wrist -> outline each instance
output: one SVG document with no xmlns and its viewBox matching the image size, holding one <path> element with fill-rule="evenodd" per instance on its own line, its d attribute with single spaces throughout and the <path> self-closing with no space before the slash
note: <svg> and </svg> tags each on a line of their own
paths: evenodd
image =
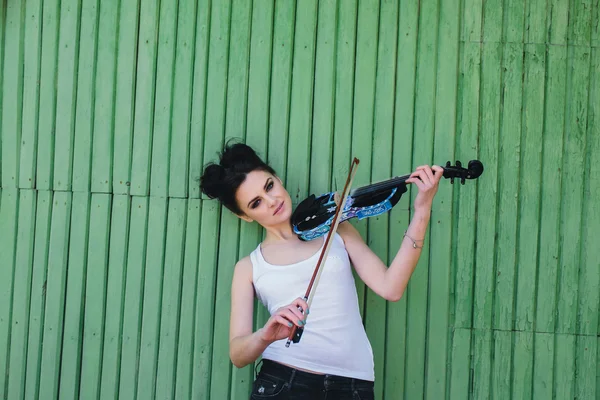
<svg viewBox="0 0 600 400">
<path fill-rule="evenodd" d="M 260 328 L 255 332 L 255 334 L 256 338 L 261 345 L 267 345 L 269 344 L 268 340 L 264 338 L 265 331 L 264 327 Z"/>
<path fill-rule="evenodd" d="M 265 327 L 263 327 L 258 329 L 255 333 L 256 337 L 257 340 L 259 345 L 264 348 L 268 347 L 272 342 L 271 340 L 265 338 L 265 334 L 266 332 Z"/>
<path fill-rule="evenodd" d="M 415 207 L 414 210 L 413 219 L 415 219 L 421 221 L 427 221 L 430 219 L 431 209 L 430 207 L 422 206 L 420 207 Z"/>
</svg>

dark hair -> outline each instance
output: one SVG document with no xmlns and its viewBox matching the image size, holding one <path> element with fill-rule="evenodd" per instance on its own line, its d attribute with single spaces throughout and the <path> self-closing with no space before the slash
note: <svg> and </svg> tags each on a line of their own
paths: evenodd
<svg viewBox="0 0 600 400">
<path fill-rule="evenodd" d="M 203 193 L 212 199 L 217 199 L 226 207 L 234 213 L 241 216 L 243 213 L 236 201 L 235 195 L 239 187 L 244 181 L 248 173 L 257 170 L 261 170 L 276 175 L 275 171 L 257 155 L 255 151 L 249 146 L 243 143 L 233 143 L 229 140 L 222 151 L 219 156 L 219 163 L 210 162 L 205 166 L 203 174 L 200 180 L 200 187 Z"/>
</svg>

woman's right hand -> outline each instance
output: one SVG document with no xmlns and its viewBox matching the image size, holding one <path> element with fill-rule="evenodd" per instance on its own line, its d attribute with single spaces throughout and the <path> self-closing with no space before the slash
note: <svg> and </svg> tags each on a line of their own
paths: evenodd
<svg viewBox="0 0 600 400">
<path fill-rule="evenodd" d="M 308 314 L 308 305 L 305 300 L 301 298 L 297 298 L 291 303 L 278 309 L 269 319 L 261 330 L 260 335 L 261 340 L 269 343 L 289 337 L 294 324 L 299 327 L 303 327 L 305 322 L 305 317 L 298 307 L 300 307 Z"/>
</svg>

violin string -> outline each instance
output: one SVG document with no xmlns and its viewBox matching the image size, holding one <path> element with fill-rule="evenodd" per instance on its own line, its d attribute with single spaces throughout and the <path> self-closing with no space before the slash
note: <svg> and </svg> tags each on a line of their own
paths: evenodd
<svg viewBox="0 0 600 400">
<path fill-rule="evenodd" d="M 380 189 L 391 188 L 401 183 L 404 183 L 411 175 L 405 175 L 403 176 L 397 177 L 384 181 L 358 188 L 352 192 L 352 196 L 357 196 L 371 192 Z"/>
</svg>

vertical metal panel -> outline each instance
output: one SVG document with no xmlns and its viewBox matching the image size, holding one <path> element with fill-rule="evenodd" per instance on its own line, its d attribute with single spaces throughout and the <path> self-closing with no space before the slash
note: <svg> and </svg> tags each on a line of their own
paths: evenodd
<svg viewBox="0 0 600 400">
<path fill-rule="evenodd" d="M 543 138 L 545 92 L 544 87 L 546 82 L 544 72 L 546 67 L 544 46 L 539 44 L 525 45 L 525 56 L 523 98 L 523 122 L 521 140 L 521 149 L 522 157 L 520 158 L 519 187 L 518 231 L 514 243 L 517 247 L 516 256 L 517 266 L 516 289 L 514 293 L 515 319 L 514 329 L 520 331 L 533 331 L 535 316 L 535 298 L 536 278 L 539 255 L 539 242 L 541 187 L 543 174 L 542 169 L 542 154 Z"/>
<path fill-rule="evenodd" d="M 206 112 L 208 68 L 210 29 L 212 15 L 211 10 L 211 0 L 199 0 L 197 5 L 195 47 L 192 104 L 193 111 L 190 123 L 190 156 L 189 177 L 190 197 L 195 198 L 200 198 L 200 188 L 198 182 L 198 178 L 202 175 L 204 155 L 204 139 Z"/>
<path fill-rule="evenodd" d="M 426 377 L 425 393 L 427 398 L 432 399 L 443 398 L 447 391 L 448 375 L 447 366 L 451 356 L 451 334 L 447 328 L 450 322 L 450 308 L 449 303 L 453 265 L 452 260 L 453 214 L 456 209 L 453 202 L 453 190 L 474 192 L 473 182 L 469 182 L 469 187 L 462 187 L 455 181 L 456 187 L 443 178 L 436 196 L 436 210 L 432 210 L 430 230 L 430 245 L 432 249 L 429 266 L 430 281 L 429 286 L 429 307 L 427 320 Z M 442 165 L 453 158 L 456 153 L 458 85 L 459 69 L 459 49 L 460 1 L 440 3 L 436 71 L 437 79 L 435 101 L 434 139 L 432 164 Z M 466 209 L 464 215 L 473 215 L 474 209 Z M 425 161 L 415 160 L 415 164 L 427 163 L 427 158 Z M 464 164 L 468 161 L 459 154 Z M 477 155 L 470 150 L 471 158 Z"/>
<path fill-rule="evenodd" d="M 98 0 L 85 0 L 81 4 L 78 59 L 75 128 L 75 134 L 73 146 L 73 158 L 72 191 L 90 192 L 91 186 L 92 149 L 94 122 L 95 98 L 95 82 L 97 67 L 97 50 L 98 36 L 99 6 Z"/>
<path fill-rule="evenodd" d="M 350 117 L 352 121 L 352 127 L 350 141 L 351 156 L 346 160 L 346 165 L 343 169 L 342 177 L 335 190 L 343 189 L 350 163 L 353 157 L 357 157 L 361 161 L 353 182 L 353 186 L 362 186 L 371 181 L 372 155 L 373 144 L 372 139 L 373 126 L 377 59 L 379 15 L 379 5 L 375 2 L 358 2 L 356 14 L 355 64 L 352 113 Z M 366 303 L 368 294 L 366 285 L 359 278 L 356 282 L 360 307 L 362 315 L 368 312 Z M 368 221 L 364 220 L 354 223 L 357 229 L 365 240 L 369 240 L 368 235 Z"/>
<path fill-rule="evenodd" d="M 315 46 L 317 27 L 317 2 L 313 0 L 306 0 L 296 3 L 294 27 L 295 33 L 294 37 L 291 79 L 290 102 L 290 109 L 288 147 L 284 148 L 287 154 L 286 177 L 285 183 L 292 200 L 292 204 L 296 205 L 308 195 L 308 189 L 311 163 L 306 161 L 310 158 L 312 119 L 314 84 Z M 278 133 L 274 132 L 273 137 Z"/>
<path fill-rule="evenodd" d="M 470 388 L 471 366 L 470 360 L 471 358 L 471 347 L 472 330 L 460 328 L 456 328 L 453 333 L 451 355 L 449 355 L 451 370 L 448 375 L 449 377 L 449 386 L 447 396 L 448 399 L 455 400 L 469 398 Z"/>
<path fill-rule="evenodd" d="M 37 154 L 35 187 L 39 190 L 48 190 L 52 189 L 54 162 L 55 135 L 56 129 L 56 87 L 58 68 L 58 46 L 60 22 L 60 2 L 56 0 L 43 1 L 42 19 L 41 60 L 39 86 L 39 106 L 38 125 Z"/>
<path fill-rule="evenodd" d="M 113 174 L 112 189 L 115 194 L 129 194 L 130 185 L 133 137 L 136 91 L 135 93 L 138 32 L 138 26 L 140 14 L 140 1 L 120 1 L 118 28 L 116 62 L 116 82 L 114 104 L 114 109 Z"/>
<path fill-rule="evenodd" d="M 600 210 L 594 206 L 596 194 L 600 192 L 600 53 L 596 47 L 592 51 L 591 71 L 592 75 L 590 87 L 587 134 L 586 187 L 584 198 L 585 207 L 583 211 L 582 244 L 582 258 L 580 276 L 580 283 L 581 291 L 579 297 L 578 314 L 579 332 L 586 335 L 600 334 L 600 290 L 596 290 L 600 287 L 600 247 L 596 245 L 595 238 L 600 235 Z"/>
<path fill-rule="evenodd" d="M 29 311 L 29 319 L 27 336 L 26 377 L 24 392 L 25 398 L 38 398 L 39 390 L 42 348 L 42 339 L 45 316 L 44 312 L 46 296 L 46 282 L 50 237 L 53 191 L 39 191 L 37 197 L 37 211 L 36 209 L 33 257 Z"/>
<path fill-rule="evenodd" d="M 271 97 L 269 113 L 269 132 L 268 155 L 271 165 L 283 181 L 287 182 L 287 152 L 290 117 L 291 80 L 292 76 L 292 63 L 294 51 L 294 40 L 296 20 L 296 0 L 285 0 L 275 2 L 273 37 L 273 52 L 271 68 Z"/>
<path fill-rule="evenodd" d="M 553 362 L 555 355 L 554 334 L 548 333 L 534 333 L 534 360 L 533 367 L 534 371 L 533 382 L 533 398 L 538 399 L 551 398 L 553 394 L 554 366 Z"/>
<path fill-rule="evenodd" d="M 437 69 L 440 21 L 438 1 L 425 1 L 420 4 L 417 37 L 417 52 L 415 84 L 415 102 L 412 150 L 412 161 L 411 170 L 420 165 L 433 163 L 435 132 L 435 120 Z M 428 283 L 430 276 L 428 265 L 431 259 L 431 251 L 423 251 L 412 277 L 406 293 L 408 306 L 407 313 L 406 361 L 407 359 L 405 395 L 408 398 L 423 398 L 426 394 L 427 377 L 424 372 L 426 368 L 427 350 L 426 346 L 427 336 L 427 317 L 431 304 L 428 295 Z M 411 210 L 417 191 L 416 185 L 410 185 L 409 195 L 411 200 L 410 206 Z M 425 237 L 430 249 L 433 238 L 431 228 Z"/>
<path fill-rule="evenodd" d="M 138 375 L 140 347 L 140 334 L 143 309 L 142 305 L 145 287 L 144 283 L 147 240 L 149 201 L 148 197 L 133 197 L 131 201 L 130 226 L 129 234 L 127 238 L 127 259 L 126 280 L 122 329 L 122 351 L 120 355 L 120 369 L 118 398 L 137 399 Z"/>
<path fill-rule="evenodd" d="M 562 184 L 561 234 L 559 263 L 558 288 L 557 321 L 556 332 L 565 333 L 577 333 L 577 323 L 576 319 L 579 276 L 581 256 L 581 229 L 585 174 L 581 173 L 585 167 L 586 132 L 587 120 L 590 55 L 589 48 L 575 46 L 568 49 L 567 81 L 567 100 L 565 112 L 564 145 L 564 152 L 562 172 Z"/>
<path fill-rule="evenodd" d="M 220 207 L 220 237 L 229 238 L 218 242 L 217 264 L 215 282 L 215 295 L 211 301 L 215 303 L 212 309 L 214 319 L 212 329 L 213 340 L 212 347 L 210 398 L 231 398 L 231 368 L 233 368 L 229 359 L 229 319 L 225 317 L 229 314 L 231 303 L 230 291 L 234 268 L 237 260 L 239 237 L 239 228 L 240 220 L 224 207 Z"/>
<path fill-rule="evenodd" d="M 271 90 L 272 68 L 274 48 L 274 19 L 276 3 L 270 2 L 252 1 L 250 50 L 248 92 L 248 100 L 247 104 L 245 142 L 251 146 L 271 164 L 273 164 L 268 153 L 270 140 L 269 123 L 269 113 L 273 105 L 271 101 Z M 251 388 L 254 377 L 255 366 L 260 362 L 260 359 L 241 369 L 234 368 L 232 372 L 232 397 L 242 397 L 247 396 Z M 264 234 L 263 229 L 257 224 L 247 224 L 243 223 L 240 227 L 240 240 L 238 252 L 238 259 L 245 257 L 256 248 Z M 270 316 L 267 310 L 259 301 L 255 299 L 254 309 L 255 315 L 254 324 L 256 330 L 264 325 Z M 285 138 L 286 134 L 282 132 L 273 132 L 273 138 Z M 277 174 L 281 175 L 282 170 L 276 170 Z M 274 156 L 280 156 L 278 150 Z"/>
<path fill-rule="evenodd" d="M 19 188 L 34 188 L 36 184 L 37 142 L 40 86 L 39 82 L 41 70 L 40 66 L 42 35 L 42 0 L 25 2 L 25 11 L 24 42 L 23 77 L 23 102 L 22 127 L 20 149 Z M 2 50 L 0 45 L 0 59 L 2 56 Z"/>
<path fill-rule="evenodd" d="M 23 32 L 25 3 L 10 2 L 5 7 L 5 34 L 9 39 L 4 41 L 4 50 L 2 98 L 3 98 L 2 109 L 1 133 L 2 145 L 1 151 L 2 165 L 0 182 L 3 187 L 18 187 L 22 119 L 23 79 Z"/>
<path fill-rule="evenodd" d="M 333 140 L 336 68 L 336 32 L 338 25 L 338 1 L 320 2 L 318 6 L 314 82 L 312 127 L 310 155 L 311 165 L 309 183 L 309 193 L 323 193 L 331 190 Z"/>
<path fill-rule="evenodd" d="M 85 290 L 83 327 L 80 388 L 79 396 L 87 398 L 98 398 L 100 391 L 100 387 L 102 367 L 102 359 L 105 328 L 107 271 L 108 267 L 110 228 L 110 216 L 112 205 L 112 196 L 105 194 L 93 194 L 91 198 L 90 211 L 90 228 L 88 246 L 88 261 L 85 272 Z"/>
<path fill-rule="evenodd" d="M 511 398 L 516 399 L 532 399 L 532 394 L 534 342 L 534 337 L 533 333 L 516 331 L 513 338 L 513 361 L 511 367 L 513 380 Z"/>
<path fill-rule="evenodd" d="M 76 105 L 77 61 L 80 39 L 79 41 L 80 13 L 81 2 L 76 0 L 61 1 L 60 10 L 60 22 L 58 42 L 58 51 L 56 91 L 56 118 L 55 143 L 59 143 L 55 148 L 54 170 L 52 186 L 54 190 L 71 190 L 73 157 L 74 135 Z"/>
<path fill-rule="evenodd" d="M 415 79 L 417 71 L 419 12 L 419 6 L 416 2 L 403 4 L 399 7 L 395 95 L 394 121 L 392 145 L 392 176 L 397 176 L 410 172 L 413 167 L 412 152 L 414 133 L 415 89 Z M 396 303 L 387 304 L 386 332 L 389 342 L 387 349 L 383 387 L 385 396 L 406 396 L 407 380 L 407 370 L 412 368 L 407 360 L 408 345 L 406 340 L 409 331 L 408 322 L 408 290 L 406 290 L 400 301 Z M 404 233 L 409 222 L 411 197 L 406 193 L 396 206 L 396 212 L 390 214 L 388 256 L 388 260 L 393 260 L 397 252 L 398 240 Z M 339 67 L 343 72 L 343 67 Z"/>
<path fill-rule="evenodd" d="M 168 207 L 165 252 L 162 281 L 163 285 L 161 304 L 160 333 L 160 344 L 158 350 L 158 365 L 156 373 L 157 386 L 155 394 L 156 398 L 175 398 L 175 381 L 177 361 L 177 346 L 179 331 L 179 325 L 181 305 L 181 291 L 183 267 L 187 212 L 187 199 L 170 199 Z"/>
<path fill-rule="evenodd" d="M 377 40 L 375 90 L 374 96 L 372 138 L 373 144 L 372 153 L 371 176 L 370 180 L 375 182 L 387 179 L 392 175 L 392 161 L 393 155 L 390 151 L 393 141 L 394 103 L 394 86 L 388 83 L 394 82 L 396 70 L 396 65 L 398 6 L 397 2 L 387 1 L 381 3 L 379 8 Z M 381 322 L 385 321 L 387 310 L 387 301 L 370 289 L 366 294 L 365 327 L 368 335 L 371 339 L 375 362 L 375 376 L 383 376 L 385 369 L 385 361 L 387 357 L 396 357 L 393 346 L 389 347 L 386 341 L 385 330 L 381 329 Z M 372 219 L 368 223 L 370 246 L 387 266 L 394 258 L 388 257 L 390 252 L 389 245 L 394 247 L 401 242 L 399 237 L 391 238 L 388 244 L 389 214 Z M 381 398 L 384 390 L 384 381 L 380 380 L 376 385 L 375 396 Z"/>
<path fill-rule="evenodd" d="M 102 371 L 100 391 L 100 398 L 118 398 L 120 368 L 121 364 L 121 356 L 123 352 L 123 319 L 125 311 L 124 304 L 124 299 L 126 287 L 126 279 L 128 251 L 127 247 L 130 228 L 131 200 L 129 196 L 119 195 L 113 197 L 112 202 L 108 267 L 107 273 L 105 327 L 102 358 Z"/>
<path fill-rule="evenodd" d="M 226 126 L 227 76 L 229 59 L 231 8 L 231 0 L 216 2 L 211 3 L 211 17 L 208 56 L 208 72 L 206 94 L 207 98 L 206 105 L 204 144 L 204 157 L 205 161 L 214 160 L 217 154 L 222 148 Z"/>
<path fill-rule="evenodd" d="M 6 7 L 0 7 L 0 108 L 3 104 L 3 90 L 4 72 L 4 40 L 6 25 Z M 2 186 L 2 173 L 3 165 L 0 159 L 0 189 Z M 2 135 L 2 124 L 0 124 L 0 138 Z M 0 140 L 0 155 L 2 152 L 2 144 Z"/>
<path fill-rule="evenodd" d="M 480 107 L 482 79 L 482 54 L 481 35 L 482 13 L 483 8 L 481 0 L 472 0 L 464 3 L 464 13 L 461 19 L 464 26 L 463 34 L 465 38 L 461 43 L 461 51 L 459 61 L 459 70 L 457 116 L 457 129 L 455 155 L 472 159 L 479 157 L 480 151 L 479 135 L 480 131 Z M 455 234 L 460 238 L 460 245 L 457 239 L 453 244 L 453 255 L 454 259 L 453 272 L 453 293 L 454 301 L 453 323 L 455 328 L 469 328 L 473 327 L 475 267 L 475 241 L 479 239 L 477 233 L 478 191 L 480 183 L 479 181 L 457 191 L 457 198 L 454 209 L 456 224 Z M 461 162 L 468 162 L 466 158 Z M 485 164 L 487 169 L 487 159 Z"/>
<path fill-rule="evenodd" d="M 97 53 L 97 60 L 94 90 L 94 117 L 92 147 L 91 186 L 91 191 L 101 193 L 112 193 L 114 127 L 116 54 L 117 48 L 117 28 L 119 5 L 117 1 L 99 2 Z"/>
<path fill-rule="evenodd" d="M 2 197 L 0 201 L 0 232 L 2 232 L 2 242 L 0 254 L 0 264 L 2 267 L 0 270 L 0 361 L 0 391 L 6 399 L 9 380 L 9 364 L 11 345 L 11 332 L 13 300 L 13 292 L 15 272 L 15 256 L 16 256 L 19 203 L 18 198 L 19 192 L 13 188 L 8 189 L 4 188 L 1 193 Z"/>
<path fill-rule="evenodd" d="M 176 197 L 187 197 L 189 192 L 189 167 L 191 155 L 195 156 L 196 152 L 192 152 L 190 141 L 191 121 L 196 110 L 192 109 L 193 89 L 193 82 L 196 27 L 197 2 L 190 0 L 180 0 L 178 9 L 177 26 L 177 41 L 175 53 L 172 113 L 171 118 L 171 138 L 169 160 L 169 196 Z"/>
<path fill-rule="evenodd" d="M 145 196 L 149 195 L 149 188 L 151 165 L 152 133 L 155 98 L 156 66 L 159 8 L 159 2 L 155 0 L 140 7 L 137 47 L 135 99 L 135 108 L 131 174 L 131 184 L 130 191 L 131 195 Z"/>
<path fill-rule="evenodd" d="M 548 49 L 547 58 L 547 82 L 546 86 L 545 119 L 542 152 L 542 168 L 546 171 L 541 183 L 540 226 L 540 247 L 539 272 L 537 282 L 536 316 L 535 325 L 538 332 L 554 332 L 556 318 L 555 309 L 557 302 L 557 292 L 560 246 L 559 240 L 560 236 L 561 189 L 562 185 L 563 153 L 564 144 L 563 135 L 565 119 L 566 75 L 566 64 L 567 58 L 566 49 L 559 46 L 553 46 Z"/>
<path fill-rule="evenodd" d="M 82 357 L 82 344 L 84 337 L 82 330 L 86 313 L 85 305 L 87 293 L 86 278 L 89 257 L 88 246 L 88 238 L 90 234 L 90 204 L 91 194 L 84 192 L 74 192 L 73 197 L 73 202 L 71 219 L 77 223 L 72 224 L 69 243 L 69 254 L 65 303 L 64 332 L 62 340 L 62 356 L 59 397 L 66 398 L 77 398 L 80 392 L 81 365 Z M 93 226 L 94 231 L 102 228 Z"/>
<path fill-rule="evenodd" d="M 199 249 L 197 291 L 195 312 L 193 370 L 192 393 L 192 398 L 209 399 L 211 387 L 211 371 L 213 347 L 214 303 L 215 299 L 217 271 L 215 267 L 217 263 L 217 252 L 219 247 L 220 219 L 220 207 L 214 202 L 202 202 L 202 219 Z"/>
<path fill-rule="evenodd" d="M 147 238 L 144 281 L 143 301 L 141 305 L 142 315 L 140 330 L 140 342 L 139 365 L 137 373 L 137 397 L 141 399 L 154 398 L 156 390 L 157 379 L 156 375 L 160 340 L 160 329 L 163 283 L 163 274 L 165 250 L 168 199 L 156 197 L 151 197 L 149 203 Z"/>
<path fill-rule="evenodd" d="M 154 122 L 151 143 L 150 170 L 146 172 L 150 173 L 150 193 L 157 196 L 166 196 L 168 192 L 170 141 L 172 114 L 175 49 L 177 40 L 177 0 L 167 2 L 160 2 L 160 15 L 158 25 L 158 47 L 156 59 L 156 84 L 154 114 Z"/>
<path fill-rule="evenodd" d="M 60 377 L 61 354 L 63 338 L 67 268 L 69 256 L 69 239 L 71 220 L 72 194 L 68 192 L 55 192 L 53 199 L 52 219 L 50 231 L 47 275 L 44 283 L 45 307 L 45 313 L 43 327 L 43 344 L 40 365 L 40 381 L 39 394 L 48 394 L 54 397 L 58 396 Z"/>
<path fill-rule="evenodd" d="M 230 50 L 228 81 L 228 85 L 225 133 L 226 138 L 237 137 L 243 139 L 245 135 L 250 129 L 248 125 L 250 93 L 250 64 L 257 55 L 251 53 L 253 20 L 253 11 L 254 1 L 237 0 L 232 2 Z M 249 385 L 252 380 L 252 363 L 241 369 L 231 367 L 228 389 L 230 398 L 246 398 L 249 391 Z M 231 286 L 231 281 L 235 265 L 239 258 L 242 230 L 241 225 L 237 234 L 237 246 L 226 247 L 228 256 L 224 258 L 222 267 L 218 267 L 220 271 L 219 277 L 229 277 L 225 284 Z M 218 328 L 215 324 L 215 333 L 221 336 L 223 340 L 215 341 L 215 348 L 218 353 L 220 363 L 229 364 L 229 322 Z M 228 315 L 231 304 L 229 293 L 226 300 L 218 302 L 215 312 L 224 315 Z M 262 157 L 266 156 L 264 146 L 260 146 L 261 141 L 266 144 L 266 139 L 260 140 L 255 148 Z M 264 115 L 268 109 L 268 101 L 254 105 L 261 107 Z M 253 133 L 255 138 L 266 138 L 266 131 Z M 263 29 L 270 29 L 270 19 L 266 25 Z M 228 318 L 218 318 L 220 324 Z M 256 227 L 250 227 L 250 232 L 256 231 Z M 269 85 L 264 85 L 263 90 L 267 89 Z M 213 360 L 213 366 L 217 364 Z M 268 42 L 264 44 L 270 46 Z"/>
<path fill-rule="evenodd" d="M 175 393 L 174 398 L 192 398 L 191 390 L 193 381 L 194 361 L 194 339 L 196 330 L 195 321 L 196 301 L 198 294 L 198 262 L 200 251 L 200 230 L 202 207 L 201 201 L 197 199 L 188 200 L 183 267 L 182 277 L 181 300 L 177 356 L 177 366 L 175 378 Z"/>
</svg>

